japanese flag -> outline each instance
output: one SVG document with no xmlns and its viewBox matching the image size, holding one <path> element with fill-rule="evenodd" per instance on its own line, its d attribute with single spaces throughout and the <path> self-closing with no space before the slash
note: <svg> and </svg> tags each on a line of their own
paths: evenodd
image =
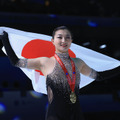
<svg viewBox="0 0 120 120">
<path fill-rule="evenodd" d="M 8 33 L 9 40 L 12 47 L 16 54 L 19 58 L 28 58 L 45 57 L 50 57 L 54 55 L 55 51 L 55 49 L 51 42 L 51 36 L 40 34 L 29 32 L 19 30 L 11 28 L 5 27 L 0 27 L 0 34 L 2 34 L 4 30 L 5 31 Z M 116 67 L 120 66 L 120 61 L 92 50 L 81 46 L 76 44 L 72 43 L 70 49 L 69 48 L 69 53 L 71 57 L 76 57 L 80 58 L 89 66 L 97 71 L 103 71 L 115 68 Z M 38 92 L 42 93 L 47 94 L 46 87 L 46 79 L 40 71 L 28 69 L 26 68 L 20 68 L 30 79 L 32 81 L 33 89 Z M 95 80 L 83 75 L 81 75 L 81 81 L 79 86 L 81 88 L 89 84 Z M 4 47 L 3 50 L 5 53 Z"/>
</svg>

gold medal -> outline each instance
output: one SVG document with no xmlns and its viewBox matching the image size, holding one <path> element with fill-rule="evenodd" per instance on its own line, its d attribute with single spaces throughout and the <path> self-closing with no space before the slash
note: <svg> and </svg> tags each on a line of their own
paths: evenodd
<svg viewBox="0 0 120 120">
<path fill-rule="evenodd" d="M 76 75 L 75 64 L 72 59 L 70 59 L 72 66 L 72 80 L 65 66 L 61 60 L 57 55 L 56 53 L 55 55 L 54 55 L 56 60 L 58 61 L 64 72 L 66 76 L 68 82 L 70 86 L 71 91 L 72 91 L 70 95 L 70 99 L 71 103 L 74 103 L 72 104 L 76 103 L 76 98 L 77 100 L 76 96 L 77 95 L 73 92 L 75 88 Z"/>
<path fill-rule="evenodd" d="M 74 92 L 71 92 L 70 96 L 70 100 L 73 104 L 76 103 L 76 96 Z"/>
</svg>

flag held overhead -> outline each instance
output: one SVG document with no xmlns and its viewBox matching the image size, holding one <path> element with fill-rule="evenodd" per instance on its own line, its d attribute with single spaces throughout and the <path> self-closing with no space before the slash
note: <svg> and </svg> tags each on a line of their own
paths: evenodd
<svg viewBox="0 0 120 120">
<path fill-rule="evenodd" d="M 4 30 L 5 31 L 8 33 L 9 40 L 12 47 L 14 51 L 19 58 L 28 58 L 45 57 L 49 57 L 54 56 L 55 50 L 55 49 L 51 42 L 51 36 L 36 33 L 28 32 L 11 28 L 7 27 L 0 27 L 0 34 L 2 34 Z M 81 46 L 76 44 L 72 43 L 70 48 L 69 51 L 69 55 L 72 57 L 77 57 L 81 59 L 92 68 L 98 71 L 103 71 L 112 69 L 116 67 L 120 66 L 120 61 L 105 55 L 92 50 Z M 33 89 L 38 92 L 42 93 L 47 94 L 46 87 L 46 79 L 40 71 L 28 69 L 26 68 L 20 68 L 30 79 L 32 81 Z M 81 75 L 81 81 L 79 86 L 81 88 L 89 84 L 95 80 L 83 75 Z M 4 47 L 3 50 L 5 53 Z"/>
</svg>

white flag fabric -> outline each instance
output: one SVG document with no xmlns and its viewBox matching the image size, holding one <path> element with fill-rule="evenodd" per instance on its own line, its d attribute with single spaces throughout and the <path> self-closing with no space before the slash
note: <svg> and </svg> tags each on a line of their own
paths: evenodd
<svg viewBox="0 0 120 120">
<path fill-rule="evenodd" d="M 9 36 L 10 43 L 17 56 L 20 58 L 33 58 L 47 56 L 45 57 L 50 57 L 54 55 L 55 49 L 51 42 L 51 38 L 53 37 L 47 35 L 29 32 L 24 31 L 7 27 L 0 27 L 0 34 L 2 34 L 4 30 L 5 31 L 8 33 L 8 38 Z M 77 57 L 81 59 L 89 66 L 97 71 L 103 71 L 112 69 L 116 67 L 120 66 L 120 61 L 105 55 L 92 50 L 81 46 L 76 44 L 72 43 L 70 48 L 69 53 L 71 57 Z M 40 71 L 33 70 L 25 68 L 21 68 L 22 71 L 29 77 L 32 82 L 33 89 L 38 92 L 45 94 L 47 94 L 46 87 L 46 79 L 42 74 Z M 81 81 L 79 86 L 81 88 L 89 84 L 95 80 L 81 74 Z M 5 53 L 4 47 L 3 50 Z"/>
</svg>

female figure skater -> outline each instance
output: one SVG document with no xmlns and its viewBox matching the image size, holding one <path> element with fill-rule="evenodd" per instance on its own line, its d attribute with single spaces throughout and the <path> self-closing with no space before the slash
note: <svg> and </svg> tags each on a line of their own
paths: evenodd
<svg viewBox="0 0 120 120">
<path fill-rule="evenodd" d="M 1 36 L 2 41 L 12 65 L 17 66 L 15 67 L 20 67 L 32 69 L 39 70 L 43 73 L 46 78 L 46 86 L 49 104 L 46 116 L 46 120 L 84 120 L 80 109 L 79 98 L 79 93 L 80 73 L 81 73 L 98 81 L 99 81 L 106 78 L 111 75 L 112 71 L 99 72 L 99 73 L 88 66 L 84 61 L 79 58 L 70 58 L 68 51 L 72 42 L 72 35 L 70 31 L 67 27 L 63 26 L 61 26 L 54 29 L 51 41 L 55 47 L 55 55 L 49 58 L 47 57 L 41 57 L 33 59 L 19 59 L 14 52 L 9 42 L 8 37 L 8 35 L 5 31 L 3 36 Z M 120 66 L 114 70 L 118 71 L 120 70 Z"/>
</svg>

